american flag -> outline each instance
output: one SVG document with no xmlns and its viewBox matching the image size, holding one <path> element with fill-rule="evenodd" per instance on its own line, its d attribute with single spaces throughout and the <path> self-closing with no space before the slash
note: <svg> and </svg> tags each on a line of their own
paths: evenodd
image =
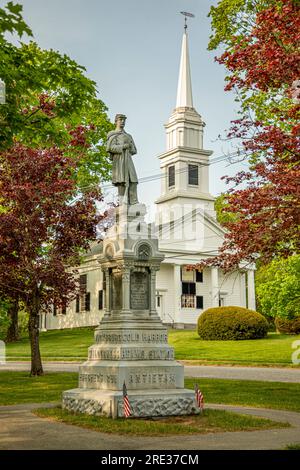
<svg viewBox="0 0 300 470">
<path fill-rule="evenodd" d="M 131 416 L 132 412 L 128 397 L 126 385 L 124 380 L 123 389 L 123 408 L 124 416 L 127 418 Z"/>
<path fill-rule="evenodd" d="M 203 411 L 204 405 L 204 399 L 203 395 L 198 386 L 198 384 L 195 384 L 195 390 L 196 400 L 197 404 L 201 411 Z"/>
</svg>

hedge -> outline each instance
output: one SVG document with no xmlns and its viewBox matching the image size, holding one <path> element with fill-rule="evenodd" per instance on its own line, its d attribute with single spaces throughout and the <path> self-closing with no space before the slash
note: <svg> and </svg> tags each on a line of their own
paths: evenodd
<svg viewBox="0 0 300 470">
<path fill-rule="evenodd" d="M 222 307 L 210 308 L 204 311 L 198 318 L 198 333 L 201 339 L 206 340 L 242 340 L 263 338 L 267 335 L 268 327 L 268 323 L 264 316 L 255 311 L 236 306 L 228 306 Z"/>
<path fill-rule="evenodd" d="M 300 316 L 299 316 L 295 318 L 290 320 L 291 319 L 286 319 L 278 317 L 276 317 L 275 322 L 276 327 L 277 329 L 280 333 L 291 334 L 300 334 Z"/>
</svg>

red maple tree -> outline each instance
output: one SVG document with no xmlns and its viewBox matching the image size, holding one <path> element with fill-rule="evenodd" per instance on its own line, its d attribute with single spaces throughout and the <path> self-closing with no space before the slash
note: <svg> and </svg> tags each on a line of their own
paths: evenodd
<svg viewBox="0 0 300 470">
<path fill-rule="evenodd" d="M 105 215 L 97 215 L 95 200 L 100 200 L 101 196 L 98 190 L 90 190 L 78 196 L 75 174 L 79 159 L 66 155 L 58 148 L 40 149 L 33 149 L 20 145 L 16 145 L 9 150 L 0 154 L 0 290 L 6 297 L 13 299 L 17 296 L 23 303 L 29 314 L 29 333 L 31 348 L 31 375 L 39 375 L 43 373 L 39 344 L 39 313 L 46 311 L 54 304 L 58 307 L 67 305 L 75 296 L 78 291 L 76 277 L 70 268 L 80 264 L 80 253 L 89 248 L 90 242 L 96 239 L 96 226 Z"/>
<path fill-rule="evenodd" d="M 280 1 L 274 2 L 269 2 L 270 6 L 263 9 L 256 14 L 256 22 L 250 34 L 246 35 L 242 39 L 238 38 L 236 43 L 233 49 L 228 50 L 215 60 L 224 65 L 232 74 L 225 89 L 228 90 L 236 85 L 239 87 L 245 86 L 250 87 L 256 87 L 262 90 L 267 90 L 271 87 L 279 88 L 284 84 L 292 83 L 295 80 L 299 79 L 299 72 L 300 68 L 299 61 L 300 23 L 300 10 L 298 0 L 290 0 Z"/>
<path fill-rule="evenodd" d="M 232 184 L 227 200 L 229 204 L 223 210 L 237 215 L 224 225 L 228 231 L 218 256 L 201 264 L 220 266 L 226 271 L 237 267 L 241 261 L 254 262 L 259 255 L 264 263 L 276 256 L 289 256 L 299 250 L 300 202 L 300 184 L 299 99 L 291 100 L 291 91 L 295 82 L 300 76 L 299 46 L 300 40 L 300 25 L 299 4 L 292 0 L 281 1 L 277 0 L 257 13 L 256 20 L 251 32 L 235 42 L 217 60 L 231 72 L 225 90 L 235 89 L 243 96 L 245 101 L 252 95 L 255 110 L 254 117 L 243 108 L 245 112 L 243 118 L 233 121 L 228 137 L 240 139 L 246 153 L 252 155 L 249 170 L 240 172 L 232 178 L 225 177 L 226 181 Z M 260 117 L 258 96 L 264 96 L 266 100 L 272 95 L 272 99 L 267 104 Z"/>
</svg>

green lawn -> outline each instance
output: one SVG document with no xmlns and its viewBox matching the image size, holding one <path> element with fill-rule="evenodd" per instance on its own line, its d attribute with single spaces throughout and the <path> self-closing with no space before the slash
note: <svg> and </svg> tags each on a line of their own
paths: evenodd
<svg viewBox="0 0 300 470">
<path fill-rule="evenodd" d="M 170 342 L 175 349 L 177 359 L 186 360 L 196 360 L 204 364 L 262 365 L 285 366 L 292 366 L 291 355 L 294 351 L 291 346 L 294 340 L 300 339 L 300 335 L 297 336 L 285 335 L 274 333 L 269 333 L 267 338 L 263 339 L 239 341 L 206 341 L 200 340 L 196 332 L 186 330 L 176 331 L 172 330 L 169 336 Z"/>
<path fill-rule="evenodd" d="M 42 376 L 30 377 L 28 372 L 22 372 L 0 371 L 0 405 L 8 405 L 28 403 L 56 402 L 61 400 L 61 393 L 65 390 L 77 387 L 78 381 L 78 373 L 47 373 Z"/>
<path fill-rule="evenodd" d="M 285 450 L 300 450 L 300 443 L 295 443 L 297 444 L 290 444 L 285 447 Z"/>
<path fill-rule="evenodd" d="M 200 388 L 204 395 L 205 403 L 213 403 L 239 405 L 278 409 L 282 409 L 300 412 L 300 384 L 296 383 L 263 382 L 259 381 L 247 381 L 212 379 L 187 379 L 185 384 L 187 388 L 194 388 L 194 383 L 198 382 Z M 40 377 L 29 377 L 29 373 L 21 372 L 0 371 L 0 405 L 8 405 L 20 403 L 33 403 L 52 402 L 61 401 L 61 391 L 77 387 L 78 379 L 78 373 L 48 373 Z"/>
<path fill-rule="evenodd" d="M 269 382 L 256 381 L 236 380 L 214 379 L 201 379 L 187 378 L 184 385 L 188 388 L 194 388 L 195 381 L 204 395 L 206 402 L 213 403 L 269 408 L 287 410 L 300 412 L 300 383 L 291 383 Z"/>
<path fill-rule="evenodd" d="M 57 407 L 55 408 L 44 408 L 33 411 L 39 416 L 69 424 L 71 424 L 101 432 L 127 435 L 150 436 L 184 434 L 201 434 L 215 432 L 260 430 L 264 429 L 290 427 L 288 423 L 277 422 L 262 418 L 230 412 L 222 410 L 205 410 L 202 415 L 183 417 L 172 417 L 161 419 L 124 419 L 113 420 L 109 418 L 85 415 L 86 414 L 74 414 Z"/>
<path fill-rule="evenodd" d="M 92 345 L 94 341 L 94 328 L 73 328 L 75 329 L 53 330 L 40 333 L 40 345 L 42 357 L 45 360 L 65 359 L 66 360 L 86 359 L 88 347 Z M 6 353 L 9 359 L 15 360 L 22 359 L 30 360 L 30 345 L 27 337 L 25 337 L 17 342 L 6 345 Z"/>
<path fill-rule="evenodd" d="M 175 349 L 176 359 L 180 360 L 193 361 L 204 364 L 262 365 L 269 366 L 291 366 L 292 342 L 300 339 L 300 335 L 296 336 L 269 333 L 266 339 L 240 341 L 201 341 L 195 331 L 183 330 L 169 330 L 169 342 Z M 40 340 L 42 356 L 44 360 L 82 360 L 86 358 L 88 347 L 93 344 L 93 328 L 81 328 L 77 329 L 55 330 L 41 333 Z M 9 360 L 30 360 L 30 352 L 28 339 L 24 338 L 19 342 L 7 345 L 7 355 Z"/>
</svg>

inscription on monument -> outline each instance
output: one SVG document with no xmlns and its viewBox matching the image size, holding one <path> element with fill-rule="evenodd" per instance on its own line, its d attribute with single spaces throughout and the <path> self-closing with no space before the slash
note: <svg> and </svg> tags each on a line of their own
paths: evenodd
<svg viewBox="0 0 300 470">
<path fill-rule="evenodd" d="M 131 296 L 130 294 L 131 309 L 136 310 L 145 310 L 149 309 L 149 272 L 133 272 L 131 275 Z"/>
<path fill-rule="evenodd" d="M 133 385 L 132 386 L 141 384 L 150 385 L 154 384 L 163 385 L 168 388 L 176 385 L 176 379 L 175 374 L 169 373 L 150 373 L 144 372 L 146 373 L 135 373 L 129 375 L 129 385 Z"/>
<path fill-rule="evenodd" d="M 102 289 L 105 293 L 105 311 L 100 323 L 95 332 L 95 343 L 89 348 L 88 360 L 79 367 L 79 388 L 63 392 L 63 408 L 74 411 L 94 415 L 103 415 L 113 418 L 123 417 L 123 387 L 125 382 L 128 392 L 133 417 L 186 415 L 199 413 L 193 390 L 185 390 L 183 365 L 175 362 L 173 348 L 167 343 L 167 328 L 163 324 L 155 309 L 156 302 L 155 295 L 156 275 L 164 256 L 159 250 L 158 239 L 152 236 L 150 228 L 145 220 L 146 207 L 138 202 L 137 193 L 138 182 L 131 156 L 136 153 L 135 145 L 131 136 L 124 129 L 126 116 L 118 114 L 116 118 L 117 128 L 108 135 L 107 151 L 112 155 L 112 183 L 117 187 L 119 196 L 119 207 L 115 209 L 116 220 L 106 233 L 100 247 L 94 253 L 103 274 L 103 285 Z"/>
<path fill-rule="evenodd" d="M 113 273 L 112 278 L 112 309 L 115 310 L 121 310 L 122 308 L 122 274 L 120 273 Z"/>
<path fill-rule="evenodd" d="M 79 383 L 80 387 L 87 388 L 93 388 L 99 384 L 112 385 L 117 383 L 117 379 L 116 375 L 109 375 L 98 373 L 82 373 L 80 374 L 79 375 Z"/>
<path fill-rule="evenodd" d="M 173 350 L 169 349 L 152 349 L 148 350 L 142 349 L 112 349 L 108 350 L 98 349 L 90 349 L 88 356 L 90 360 L 118 360 L 122 359 L 133 360 L 174 360 L 174 354 Z"/>
<path fill-rule="evenodd" d="M 96 343 L 114 343 L 135 342 L 158 343 L 167 343 L 167 333 L 154 332 L 150 331 L 146 333 L 128 332 L 129 333 L 101 332 L 103 331 L 96 332 L 95 337 Z"/>
</svg>

